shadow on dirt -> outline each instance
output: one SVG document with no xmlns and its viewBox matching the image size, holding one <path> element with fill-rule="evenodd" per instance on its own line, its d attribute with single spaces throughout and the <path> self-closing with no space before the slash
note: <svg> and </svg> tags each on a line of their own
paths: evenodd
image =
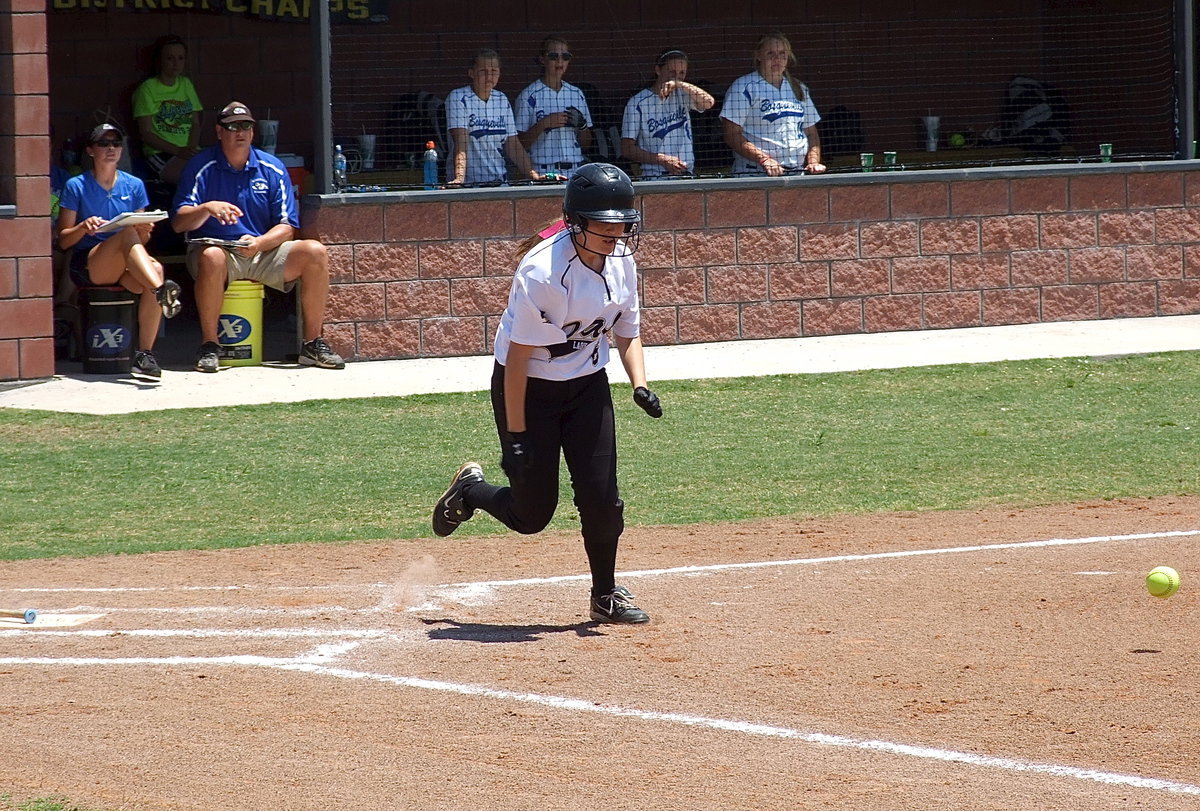
<svg viewBox="0 0 1200 811">
<path fill-rule="evenodd" d="M 438 625 L 446 627 L 433 628 L 428 631 L 428 637 L 432 640 L 452 640 L 489 643 L 534 642 L 540 640 L 543 635 L 550 634 L 572 632 L 581 637 L 604 636 L 597 629 L 598 623 L 590 621 L 566 625 L 509 625 L 478 623 L 462 623 L 448 619 L 423 619 L 426 625 Z"/>
</svg>

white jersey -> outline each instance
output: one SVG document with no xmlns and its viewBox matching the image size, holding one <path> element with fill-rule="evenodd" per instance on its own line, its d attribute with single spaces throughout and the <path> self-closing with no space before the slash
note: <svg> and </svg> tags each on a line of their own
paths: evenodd
<svg viewBox="0 0 1200 811">
<path fill-rule="evenodd" d="M 520 93 L 514 110 L 518 132 L 530 130 L 537 121 L 549 114 L 565 111 L 569 107 L 575 107 L 583 114 L 586 127 L 590 128 L 593 124 L 585 96 L 579 88 L 564 81 L 560 90 L 555 91 L 538 79 L 528 86 Z M 532 162 L 539 168 L 561 163 L 580 164 L 585 160 L 577 140 L 575 129 L 568 126 L 548 130 L 542 133 L 529 150 Z"/>
<path fill-rule="evenodd" d="M 685 163 L 690 173 L 694 167 L 694 155 L 690 111 L 695 108 L 695 101 L 689 93 L 677 88 L 665 101 L 652 88 L 646 88 L 631 98 L 625 107 L 620 137 L 634 140 L 639 147 L 652 153 L 676 156 Z M 666 169 L 662 165 L 642 163 L 641 168 L 641 177 L 652 177 L 666 174 Z"/>
<path fill-rule="evenodd" d="M 536 347 L 527 368 L 530 377 L 551 380 L 571 380 L 591 374 L 603 368 L 609 361 L 609 332 L 626 339 L 639 336 L 640 325 L 636 264 L 631 256 L 607 257 L 602 275 L 587 267 L 579 257 L 569 232 L 564 230 L 534 246 L 521 261 L 515 273 L 507 307 L 503 313 L 494 343 L 495 358 L 501 365 L 505 364 L 511 342 Z"/>
<path fill-rule="evenodd" d="M 512 108 L 505 94 L 493 89 L 486 101 L 479 98 L 470 85 L 452 91 L 446 99 L 445 106 L 448 130 L 465 129 L 467 134 L 467 166 L 464 182 L 468 184 L 503 181 L 507 179 L 507 168 L 505 160 L 505 143 L 508 138 L 517 134 Z M 452 134 L 449 143 L 455 143 Z"/>
<path fill-rule="evenodd" d="M 803 130 L 820 122 L 820 116 L 809 95 L 807 86 L 800 84 L 804 98 L 798 100 L 789 81 L 785 78 L 778 89 L 762 77 L 760 73 L 756 72 L 741 77 L 734 81 L 725 95 L 720 116 L 741 126 L 748 141 L 787 168 L 803 170 L 808 149 L 808 138 Z M 762 167 L 735 153 L 733 173 L 764 173 Z"/>
</svg>

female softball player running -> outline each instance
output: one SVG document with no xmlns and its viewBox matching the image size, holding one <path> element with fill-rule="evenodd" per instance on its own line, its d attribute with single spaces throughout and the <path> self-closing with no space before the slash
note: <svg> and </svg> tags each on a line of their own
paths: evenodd
<svg viewBox="0 0 1200 811">
<path fill-rule="evenodd" d="M 592 579 L 590 615 L 593 620 L 614 623 L 645 623 L 650 617 L 633 603 L 629 590 L 615 583 L 616 554 L 623 525 L 623 503 L 618 495 L 614 410 L 605 366 L 609 358 L 610 333 L 634 390 L 634 402 L 654 418 L 663 414 L 658 397 L 647 389 L 639 324 L 636 265 L 634 259 L 641 219 L 628 175 L 610 163 L 582 166 L 567 183 L 562 220 L 522 243 L 508 304 L 497 330 L 491 396 L 509 487 L 489 485 L 478 462 L 463 463 L 434 507 L 432 523 L 435 534 L 446 537 L 480 508 L 520 534 L 536 534 L 548 524 L 557 507 L 560 451 L 570 473 Z"/>
</svg>

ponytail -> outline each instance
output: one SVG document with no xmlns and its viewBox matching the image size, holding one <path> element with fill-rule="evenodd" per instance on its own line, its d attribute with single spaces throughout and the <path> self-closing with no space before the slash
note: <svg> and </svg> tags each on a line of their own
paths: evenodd
<svg viewBox="0 0 1200 811">
<path fill-rule="evenodd" d="M 527 253 L 535 246 L 546 239 L 552 238 L 566 228 L 566 223 L 561 217 L 547 223 L 534 234 L 527 237 L 518 244 L 514 253 L 514 264 L 519 265 Z"/>
<path fill-rule="evenodd" d="M 799 101 L 805 102 L 809 100 L 809 92 L 807 86 L 791 75 L 789 71 L 785 69 L 783 73 L 784 77 L 791 86 L 794 94 Z"/>
</svg>

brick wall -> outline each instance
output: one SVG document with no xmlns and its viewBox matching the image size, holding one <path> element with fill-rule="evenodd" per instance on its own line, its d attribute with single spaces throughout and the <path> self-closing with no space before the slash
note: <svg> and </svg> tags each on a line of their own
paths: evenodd
<svg viewBox="0 0 1200 811">
<path fill-rule="evenodd" d="M 833 176 L 806 178 L 638 184 L 646 228 L 637 257 L 642 277 L 643 335 L 648 345 L 1200 313 L 1200 162 L 1159 163 Z M 341 354 L 359 359 L 487 354 L 508 291 L 513 245 L 554 216 L 561 204 L 561 190 L 523 188 L 505 191 L 407 193 L 305 198 L 304 229 L 330 246 L 333 280 L 326 334 Z"/>
<path fill-rule="evenodd" d="M 48 130 L 49 117 L 45 7 L 43 0 L 0 0 L 0 381 L 43 378 L 53 375 L 51 236 L 48 169 L 50 161 Z"/>
</svg>

